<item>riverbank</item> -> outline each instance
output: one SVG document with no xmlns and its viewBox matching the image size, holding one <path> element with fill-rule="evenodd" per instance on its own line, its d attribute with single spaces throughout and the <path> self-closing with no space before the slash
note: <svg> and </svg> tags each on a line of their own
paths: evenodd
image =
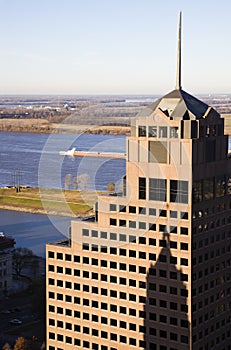
<svg viewBox="0 0 231 350">
<path fill-rule="evenodd" d="M 82 125 L 74 124 L 56 123 L 52 123 L 48 120 L 44 119 L 12 119 L 8 118 L 6 119 L 0 119 L 0 132 L 16 132 L 39 133 L 44 133 L 55 134 L 53 133 L 62 134 L 83 134 L 81 133 L 90 134 L 118 135 L 125 135 L 130 134 L 131 129 L 130 126 L 108 125 Z M 225 134 L 231 135 L 231 114 L 223 114 L 221 115 L 224 119 Z"/>
<path fill-rule="evenodd" d="M 90 134 L 95 134 L 124 135 L 130 133 L 130 126 L 122 126 L 106 125 L 102 126 L 94 125 L 82 125 L 74 124 L 56 123 L 52 123 L 48 120 L 44 119 L 20 119 L 2 118 L 0 121 L 0 132 L 17 132 L 40 133 L 47 133 L 51 134 L 55 133 L 62 134 L 79 134 L 83 133 Z"/>
<path fill-rule="evenodd" d="M 74 217 L 72 216 L 81 217 L 87 216 L 93 214 L 93 206 L 95 199 L 95 194 L 90 191 L 85 191 L 84 195 L 79 191 L 75 191 L 63 190 L 63 191 L 52 189 L 44 189 L 41 191 L 37 188 L 22 188 L 17 193 L 15 188 L 0 188 L 0 209 L 11 210 L 36 214 L 44 214 Z M 87 198 L 87 204 L 86 202 L 84 198 Z"/>
</svg>

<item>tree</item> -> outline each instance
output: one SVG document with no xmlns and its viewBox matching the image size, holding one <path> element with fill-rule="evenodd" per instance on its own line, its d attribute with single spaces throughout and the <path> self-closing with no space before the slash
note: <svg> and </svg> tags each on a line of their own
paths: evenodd
<svg viewBox="0 0 231 350">
<path fill-rule="evenodd" d="M 9 343 L 5 343 L 5 344 L 2 348 L 2 350 L 11 350 L 11 347 Z"/>
<path fill-rule="evenodd" d="M 12 350 L 29 350 L 29 346 L 27 340 L 23 337 L 19 337 L 16 341 L 15 346 L 14 344 L 14 349 Z"/>
<path fill-rule="evenodd" d="M 107 186 L 107 191 L 110 192 L 114 192 L 115 190 L 115 184 L 113 182 L 109 182 Z"/>
<path fill-rule="evenodd" d="M 15 272 L 17 277 L 19 277 L 21 274 L 22 269 L 25 265 L 25 263 L 28 258 L 29 257 L 33 256 L 33 252 L 30 249 L 26 248 L 18 248 L 14 249 L 12 258 L 13 262 L 13 268 Z"/>
<path fill-rule="evenodd" d="M 40 348 L 40 350 L 45 350 L 46 348 L 45 342 L 43 342 Z"/>
<path fill-rule="evenodd" d="M 74 190 L 77 190 L 78 186 L 78 180 L 77 176 L 75 177 L 73 177 L 72 183 Z"/>
<path fill-rule="evenodd" d="M 70 188 L 71 180 L 72 175 L 70 174 L 66 174 L 65 179 L 65 189 L 68 190 Z"/>
</svg>

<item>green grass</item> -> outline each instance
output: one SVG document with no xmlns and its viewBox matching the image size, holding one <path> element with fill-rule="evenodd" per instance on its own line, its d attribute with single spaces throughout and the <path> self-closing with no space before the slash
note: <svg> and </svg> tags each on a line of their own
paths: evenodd
<svg viewBox="0 0 231 350">
<path fill-rule="evenodd" d="M 58 214 L 64 214 L 71 210 L 75 215 L 79 215 L 83 214 L 92 209 L 92 206 L 84 202 L 79 191 L 64 191 L 64 200 L 62 197 L 60 200 L 60 191 L 56 190 L 47 190 L 43 193 L 41 201 L 40 196 L 39 189 L 23 189 L 19 192 L 17 192 L 13 188 L 9 189 L 0 189 L 0 208 L 8 207 L 17 209 L 22 207 L 24 211 L 41 211 L 45 210 L 51 212 L 55 212 Z"/>
</svg>

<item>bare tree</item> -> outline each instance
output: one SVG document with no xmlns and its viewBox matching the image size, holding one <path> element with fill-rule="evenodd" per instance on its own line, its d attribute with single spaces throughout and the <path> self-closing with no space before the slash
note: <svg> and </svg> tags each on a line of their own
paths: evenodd
<svg viewBox="0 0 231 350">
<path fill-rule="evenodd" d="M 73 175 L 69 174 L 66 174 L 65 179 L 65 188 L 67 191 L 70 187 L 71 181 L 71 176 Z"/>
<path fill-rule="evenodd" d="M 109 182 L 107 186 L 107 191 L 110 192 L 114 192 L 115 190 L 115 183 L 113 182 Z"/>
<path fill-rule="evenodd" d="M 33 253 L 30 249 L 26 248 L 18 248 L 14 249 L 12 258 L 13 260 L 13 268 L 17 277 L 19 277 L 27 259 L 33 255 Z"/>
</svg>

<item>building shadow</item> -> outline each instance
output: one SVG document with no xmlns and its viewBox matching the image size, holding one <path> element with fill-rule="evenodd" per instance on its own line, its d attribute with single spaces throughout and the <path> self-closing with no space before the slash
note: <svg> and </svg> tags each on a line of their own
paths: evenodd
<svg viewBox="0 0 231 350">
<path fill-rule="evenodd" d="M 171 253 L 169 235 L 165 233 L 161 241 L 162 249 L 158 257 L 156 264 L 152 264 L 149 269 L 147 276 L 147 292 L 146 303 L 144 309 L 144 348 L 147 350 L 185 350 L 190 348 L 190 325 L 188 317 L 188 305 L 187 301 L 188 293 L 185 282 L 191 277 L 183 274 L 181 269 L 176 268 L 177 261 L 180 257 L 175 256 Z"/>
</svg>

